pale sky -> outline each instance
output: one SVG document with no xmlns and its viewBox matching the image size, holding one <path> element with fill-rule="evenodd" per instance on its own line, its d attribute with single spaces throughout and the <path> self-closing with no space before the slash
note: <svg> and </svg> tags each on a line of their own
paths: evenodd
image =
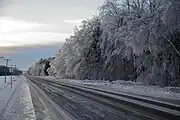
<svg viewBox="0 0 180 120">
<path fill-rule="evenodd" d="M 27 45 L 42 44 L 47 44 L 51 43 L 64 42 L 65 39 L 73 33 L 73 29 L 75 25 L 79 25 L 83 19 L 86 19 L 96 14 L 98 7 L 102 4 L 104 0 L 0 0 L 0 47 L 15 46 Z"/>
<path fill-rule="evenodd" d="M 27 69 L 29 65 L 33 63 L 42 57 L 54 56 L 58 50 L 62 46 L 62 42 L 69 36 L 72 35 L 74 27 L 80 25 L 81 21 L 85 19 L 90 18 L 97 13 L 99 6 L 103 4 L 104 0 L 0 0 L 0 56 L 4 56 L 12 59 L 11 64 L 15 64 L 23 69 Z M 0 65 L 5 63 L 3 60 L 0 60 Z"/>
</svg>

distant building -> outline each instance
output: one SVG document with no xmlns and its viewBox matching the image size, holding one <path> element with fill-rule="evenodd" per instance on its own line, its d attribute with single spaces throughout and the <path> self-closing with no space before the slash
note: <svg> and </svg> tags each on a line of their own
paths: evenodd
<svg viewBox="0 0 180 120">
<path fill-rule="evenodd" d="M 0 65 L 0 76 L 8 75 L 9 73 L 9 68 L 5 66 Z"/>
</svg>

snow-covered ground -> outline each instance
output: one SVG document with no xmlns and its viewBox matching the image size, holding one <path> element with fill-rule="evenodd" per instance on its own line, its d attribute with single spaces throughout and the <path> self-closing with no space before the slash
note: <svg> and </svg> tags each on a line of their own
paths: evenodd
<svg viewBox="0 0 180 120">
<path fill-rule="evenodd" d="M 132 93 L 147 96 L 149 96 L 161 98 L 175 99 L 179 99 L 180 101 L 180 88 L 170 87 L 163 87 L 148 85 L 142 85 L 144 84 L 128 81 L 119 80 L 111 82 L 98 80 L 92 80 L 94 81 L 89 80 L 85 80 L 83 81 L 79 81 L 80 84 L 92 86 L 103 88 L 107 90 L 107 89 L 122 92 L 122 91 L 125 92 Z M 69 82 L 75 82 L 77 83 L 78 81 L 69 80 L 71 81 Z"/>
<path fill-rule="evenodd" d="M 137 83 L 128 81 L 118 80 L 113 82 L 101 81 L 90 81 L 86 80 L 85 82 L 84 80 L 82 84 L 88 85 L 102 87 L 100 88 L 110 89 L 116 91 L 120 91 L 132 93 L 147 96 L 149 96 L 161 98 L 175 99 L 179 99 L 180 101 L 180 88 L 174 87 L 162 87 L 150 85 L 144 85 L 140 83 Z"/>
<path fill-rule="evenodd" d="M 11 89 L 10 81 L 10 77 L 8 77 L 7 82 L 8 83 L 4 83 L 4 76 L 2 77 L 0 77 L 0 120 L 35 120 L 36 118 L 34 108 L 32 102 L 32 100 L 30 94 L 29 88 L 25 81 L 23 76 L 18 76 L 14 79 L 13 80 L 13 86 Z"/>
<path fill-rule="evenodd" d="M 8 83 L 9 85 L 11 81 L 9 80 L 11 80 L 9 75 L 8 77 L 7 75 L 7 83 L 3 83 L 5 82 L 5 76 L 0 76 L 0 92 L 3 88 L 7 87 Z"/>
<path fill-rule="evenodd" d="M 114 91 L 130 93 L 146 96 L 169 99 L 176 99 L 180 100 L 180 87 L 162 87 L 150 85 L 143 85 L 142 83 L 136 82 L 127 81 L 121 80 L 117 80 L 112 82 L 100 80 L 77 80 L 61 79 L 57 79 L 54 77 L 48 76 L 50 77 L 42 77 L 40 78 L 45 78 L 49 80 L 63 81 L 68 82 L 79 85 L 84 85 L 88 86 L 97 87 L 108 90 L 112 90 Z"/>
</svg>

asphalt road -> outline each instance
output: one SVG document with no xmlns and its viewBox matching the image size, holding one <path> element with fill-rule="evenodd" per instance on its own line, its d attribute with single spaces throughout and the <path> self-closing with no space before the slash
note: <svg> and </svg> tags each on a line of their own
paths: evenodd
<svg viewBox="0 0 180 120">
<path fill-rule="evenodd" d="M 166 120 L 166 119 L 159 117 L 156 118 L 156 112 L 150 110 L 152 115 L 149 114 L 144 111 L 144 108 L 140 107 L 135 110 L 134 109 L 131 105 L 128 109 L 130 110 L 124 110 L 123 108 L 125 103 L 121 103 L 117 102 L 107 99 L 103 99 L 103 97 L 101 96 L 94 95 L 90 93 L 86 92 L 87 93 L 84 92 L 69 88 L 60 84 L 53 83 L 36 77 L 30 77 L 32 83 L 37 87 L 42 90 L 44 94 L 45 94 L 54 102 L 56 107 L 63 111 L 68 117 L 66 117 L 67 120 L 71 120 L 69 119 L 76 120 L 152 120 L 158 120 L 163 119 L 161 120 Z M 66 118 L 61 118 L 57 116 L 52 120 L 63 120 Z M 56 113 L 54 109 L 51 109 L 52 113 Z M 42 98 L 41 101 L 46 101 L 46 98 Z M 52 107 L 49 104 L 48 108 Z M 174 117 L 176 118 L 172 120 L 174 120 L 178 117 Z M 120 105 L 121 107 L 118 106 Z M 118 109 L 121 108 L 123 109 Z M 142 112 L 137 112 L 140 111 Z M 56 115 L 58 114 L 53 114 Z"/>
<path fill-rule="evenodd" d="M 46 82 L 39 80 L 36 79 L 36 80 L 31 81 L 35 84 L 42 90 L 44 91 L 47 96 L 55 102 L 58 106 L 59 107 L 65 111 L 72 120 L 142 120 L 134 113 L 129 113 L 125 111 L 120 111 L 108 106 L 101 103 L 97 101 L 95 101 L 91 99 L 67 90 L 62 88 L 61 86 L 57 87 L 51 85 Z M 42 114 L 44 113 L 40 113 L 38 114 Z"/>
</svg>

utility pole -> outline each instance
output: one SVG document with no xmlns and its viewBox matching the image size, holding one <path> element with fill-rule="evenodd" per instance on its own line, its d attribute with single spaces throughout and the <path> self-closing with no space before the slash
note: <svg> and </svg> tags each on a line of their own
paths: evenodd
<svg viewBox="0 0 180 120">
<path fill-rule="evenodd" d="M 4 57 L 4 60 L 6 60 L 6 67 L 8 67 L 8 62 L 12 60 L 10 59 L 6 59 Z M 5 84 L 6 82 L 7 72 L 5 75 Z"/>
<path fill-rule="evenodd" d="M 16 70 L 16 65 L 11 65 L 11 87 L 12 89 L 13 79 L 15 78 L 16 72 L 15 74 Z M 13 69 L 13 67 L 14 67 L 14 68 Z"/>
<path fill-rule="evenodd" d="M 16 75 L 16 65 L 11 65 L 13 77 L 14 80 L 14 76 Z M 14 66 L 14 70 L 13 68 Z"/>
<path fill-rule="evenodd" d="M 12 81 L 13 77 L 12 79 L 13 75 L 12 77 L 13 71 L 13 67 L 11 65 L 10 69 L 11 79 L 11 89 L 12 87 Z"/>
</svg>

